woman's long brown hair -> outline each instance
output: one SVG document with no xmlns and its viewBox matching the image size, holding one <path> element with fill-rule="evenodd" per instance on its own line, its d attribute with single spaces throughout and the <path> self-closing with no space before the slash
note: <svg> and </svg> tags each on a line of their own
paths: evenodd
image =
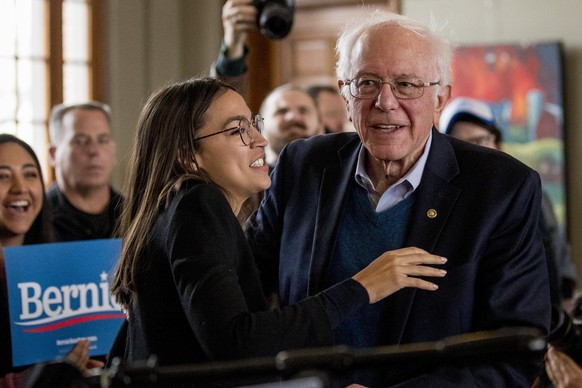
<svg viewBox="0 0 582 388">
<path fill-rule="evenodd" d="M 112 291 L 118 302 L 127 307 L 133 302 L 136 289 L 136 273 L 149 264 L 145 261 L 143 252 L 149 241 L 150 232 L 160 212 L 168 206 L 175 192 L 184 180 L 193 179 L 208 180 L 202 171 L 197 168 L 194 155 L 197 148 L 195 140 L 197 132 L 204 125 L 207 111 L 213 102 L 229 89 L 235 90 L 229 85 L 214 78 L 194 78 L 183 82 L 162 87 L 151 96 L 141 112 L 137 127 L 125 190 L 126 196 L 122 212 L 119 230 L 119 235 L 123 240 L 122 252 L 113 278 Z"/>
</svg>

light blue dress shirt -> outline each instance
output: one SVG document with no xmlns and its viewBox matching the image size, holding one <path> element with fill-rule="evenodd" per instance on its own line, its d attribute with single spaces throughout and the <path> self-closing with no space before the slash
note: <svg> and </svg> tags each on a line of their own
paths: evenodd
<svg viewBox="0 0 582 388">
<path fill-rule="evenodd" d="M 407 198 L 419 186 L 428 156 L 432 139 L 432 131 L 431 131 L 421 156 L 418 160 L 405 176 L 392 185 L 381 195 L 376 190 L 369 176 L 365 170 L 365 164 L 366 150 L 362 146 L 359 152 L 355 175 L 356 182 L 366 190 L 370 199 L 374 205 L 376 212 L 381 212 L 389 209 L 401 201 Z"/>
</svg>

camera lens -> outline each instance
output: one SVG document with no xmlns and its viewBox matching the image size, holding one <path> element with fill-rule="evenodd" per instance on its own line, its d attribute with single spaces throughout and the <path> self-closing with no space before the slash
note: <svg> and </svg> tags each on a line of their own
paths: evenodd
<svg viewBox="0 0 582 388">
<path fill-rule="evenodd" d="M 266 1 L 260 13 L 258 21 L 261 33 L 269 39 L 280 39 L 285 37 L 290 32 L 293 22 L 293 17 L 294 7 L 283 2 L 283 3 L 275 1 Z"/>
</svg>

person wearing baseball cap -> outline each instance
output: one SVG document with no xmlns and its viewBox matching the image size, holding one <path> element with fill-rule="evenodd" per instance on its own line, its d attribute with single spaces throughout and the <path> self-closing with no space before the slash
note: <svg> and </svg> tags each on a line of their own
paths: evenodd
<svg viewBox="0 0 582 388">
<path fill-rule="evenodd" d="M 554 305 L 559 307 L 563 306 L 567 311 L 573 297 L 573 292 L 577 282 L 576 269 L 571 259 L 570 248 L 558 223 L 549 197 L 544 190 L 542 196 L 541 216 L 539 222 L 550 274 L 551 298 Z M 439 130 L 444 133 L 468 142 L 495 149 L 502 150 L 503 143 L 502 134 L 496 124 L 494 115 L 490 105 L 484 101 L 466 97 L 458 97 L 450 102 L 444 109 L 439 120 Z"/>
<path fill-rule="evenodd" d="M 439 123 L 439 130 L 442 132 L 468 142 L 496 149 L 501 150 L 503 141 L 502 137 L 502 133 L 496 125 L 494 116 L 490 105 L 483 101 L 465 97 L 458 97 L 449 103 L 442 112 Z"/>
</svg>

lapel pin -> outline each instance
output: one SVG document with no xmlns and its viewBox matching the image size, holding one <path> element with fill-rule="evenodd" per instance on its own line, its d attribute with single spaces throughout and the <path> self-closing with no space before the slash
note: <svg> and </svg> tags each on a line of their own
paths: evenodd
<svg viewBox="0 0 582 388">
<path fill-rule="evenodd" d="M 432 219 L 437 217 L 437 211 L 434 209 L 429 209 L 426 214 L 427 214 L 427 217 Z"/>
</svg>

